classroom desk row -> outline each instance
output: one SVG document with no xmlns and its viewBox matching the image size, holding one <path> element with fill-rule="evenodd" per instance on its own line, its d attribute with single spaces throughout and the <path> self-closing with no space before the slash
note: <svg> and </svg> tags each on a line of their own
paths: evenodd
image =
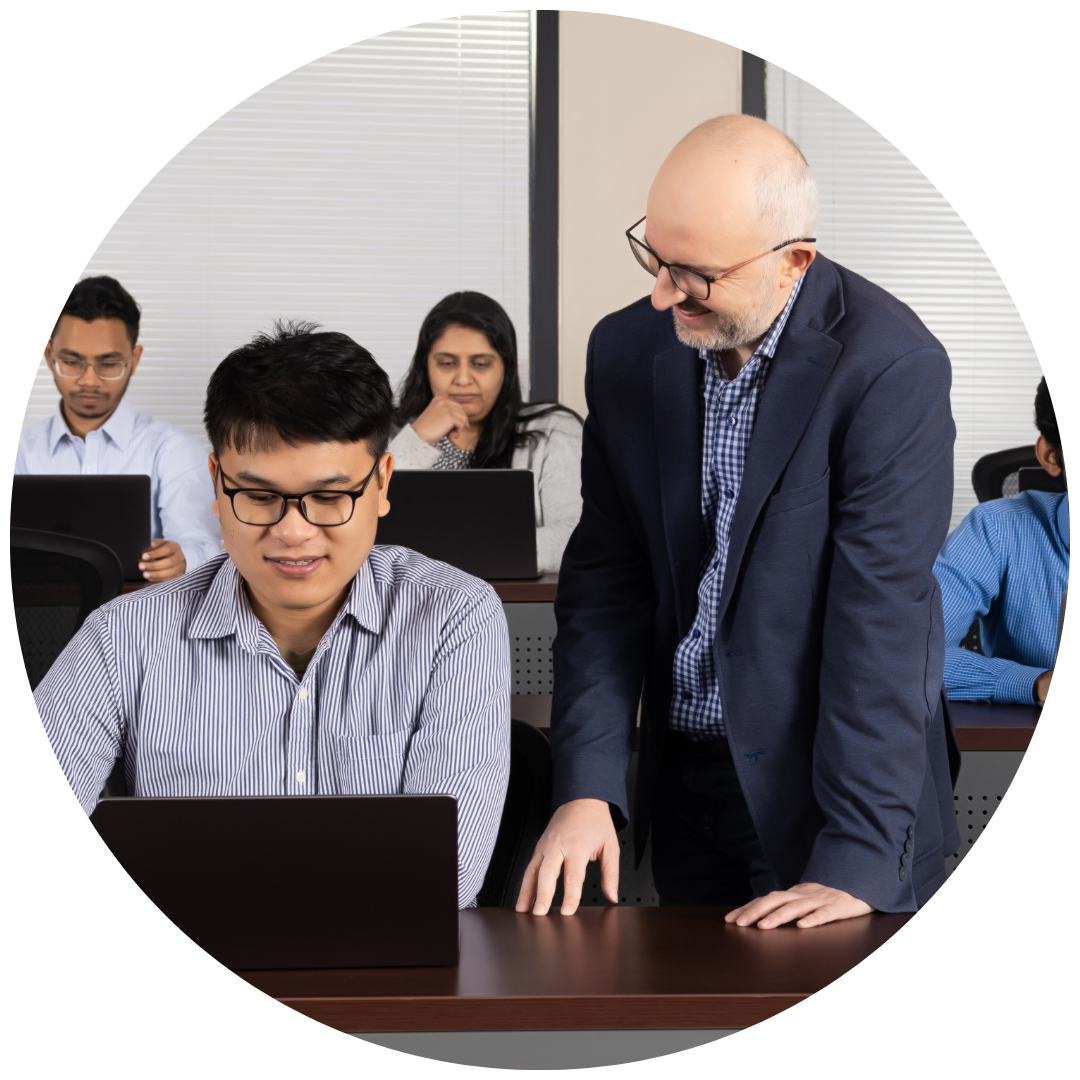
<svg viewBox="0 0 1080 1080">
<path fill-rule="evenodd" d="M 1034 705 L 992 704 L 984 702 L 949 702 L 949 709 L 961 752 L 1005 751 L 1026 751 L 1036 726 L 1041 708 Z M 551 694 L 514 695 L 511 700 L 511 714 L 513 718 L 526 722 L 547 734 L 550 728 Z"/>
</svg>

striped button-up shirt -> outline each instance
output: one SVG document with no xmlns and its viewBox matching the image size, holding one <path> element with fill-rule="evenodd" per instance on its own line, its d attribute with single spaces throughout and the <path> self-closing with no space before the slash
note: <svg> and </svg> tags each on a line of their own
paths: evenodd
<svg viewBox="0 0 1080 1080">
<path fill-rule="evenodd" d="M 946 647 L 944 678 L 948 698 L 1019 703 L 1033 703 L 1034 684 L 1041 673 L 1055 667 L 1061 595 L 1068 587 L 1070 536 L 1068 495 L 1028 491 L 1013 497 L 989 501 L 973 508 L 945 542 L 933 568 L 942 592 Z M 983 655 L 958 647 L 975 618 L 979 620 Z"/>
<path fill-rule="evenodd" d="M 151 478 L 151 536 L 180 543 L 189 571 L 222 551 L 220 528 L 211 508 L 215 494 L 208 472 L 206 453 L 192 436 L 170 424 L 159 422 L 138 412 L 123 398 L 106 423 L 83 439 L 71 434 L 59 408 L 50 418 L 22 430 L 15 468 L 16 474 L 147 475 Z"/>
<path fill-rule="evenodd" d="M 710 739 L 725 736 L 721 699 L 713 652 L 719 604 L 724 579 L 731 524 L 743 478 L 746 456 L 770 362 L 803 282 L 800 276 L 782 310 L 755 351 L 733 379 L 728 379 L 718 356 L 702 349 L 705 366 L 704 395 L 704 426 L 701 497 L 702 521 L 702 557 L 698 589 L 698 606 L 692 629 L 676 648 L 673 671 L 673 689 L 669 726 L 692 739 Z"/>
<path fill-rule="evenodd" d="M 470 906 L 481 887 L 497 833 L 509 774 L 509 642 L 503 609 L 490 585 L 401 547 L 376 547 L 354 579 L 348 597 L 299 680 L 250 606 L 242 579 L 225 554 L 184 576 L 119 598 L 93 612 L 34 693 L 44 726 L 66 776 L 84 809 L 90 813 L 117 758 L 123 755 L 128 794 L 139 796 L 441 793 L 456 797 L 458 812 L 459 903 Z"/>
</svg>

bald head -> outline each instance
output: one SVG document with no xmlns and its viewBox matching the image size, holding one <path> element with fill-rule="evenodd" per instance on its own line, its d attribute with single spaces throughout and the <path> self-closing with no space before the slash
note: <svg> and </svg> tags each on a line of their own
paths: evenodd
<svg viewBox="0 0 1080 1080">
<path fill-rule="evenodd" d="M 732 354 L 741 364 L 786 303 L 794 284 L 812 263 L 816 252 L 806 241 L 815 234 L 817 190 L 805 160 L 793 142 L 771 125 L 752 117 L 735 115 L 715 118 L 694 128 L 669 154 L 654 179 L 646 206 L 645 239 L 658 265 L 651 303 L 659 310 L 672 308 L 676 333 L 684 344 Z M 696 286 L 682 271 L 696 272 Z"/>
<path fill-rule="evenodd" d="M 772 125 L 754 117 L 736 114 L 712 118 L 692 130 L 677 144 L 659 170 L 649 196 L 649 213 L 659 201 L 695 214 L 699 221 L 723 219 L 727 235 L 769 247 L 792 239 L 814 236 L 817 211 L 817 189 L 805 159 L 794 142 Z"/>
</svg>

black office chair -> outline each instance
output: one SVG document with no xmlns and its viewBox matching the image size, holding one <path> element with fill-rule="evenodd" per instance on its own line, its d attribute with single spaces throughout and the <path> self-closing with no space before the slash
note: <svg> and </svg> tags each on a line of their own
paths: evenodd
<svg viewBox="0 0 1080 1080">
<path fill-rule="evenodd" d="M 514 907 L 526 869 L 539 839 L 550 818 L 552 791 L 552 765 L 548 739 L 536 728 L 522 721 L 511 719 L 511 753 L 510 774 L 506 799 L 495 846 L 485 879 L 477 898 L 478 907 Z"/>
<path fill-rule="evenodd" d="M 1066 490 L 1064 476 L 1053 477 L 1041 467 L 1035 454 L 1034 444 L 1009 449 L 985 455 L 976 462 L 972 470 L 972 485 L 980 503 L 999 498 L 1013 496 L 1024 490 L 1036 490 L 1062 494 Z"/>
<path fill-rule="evenodd" d="M 118 558 L 109 547 L 94 541 L 62 534 L 13 527 L 10 531 L 12 587 L 17 625 L 24 662 L 31 688 L 35 688 L 92 610 L 120 594 L 122 586 L 122 568 Z"/>
</svg>

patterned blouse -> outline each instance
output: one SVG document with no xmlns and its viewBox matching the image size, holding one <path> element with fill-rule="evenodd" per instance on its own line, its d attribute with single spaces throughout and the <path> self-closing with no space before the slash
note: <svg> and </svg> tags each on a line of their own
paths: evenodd
<svg viewBox="0 0 1080 1080">
<path fill-rule="evenodd" d="M 432 468 L 438 470 L 444 470 L 467 469 L 471 467 L 474 452 L 470 450 L 466 451 L 455 446 L 445 434 L 434 444 L 434 449 L 440 451 L 440 455 Z"/>
</svg>

